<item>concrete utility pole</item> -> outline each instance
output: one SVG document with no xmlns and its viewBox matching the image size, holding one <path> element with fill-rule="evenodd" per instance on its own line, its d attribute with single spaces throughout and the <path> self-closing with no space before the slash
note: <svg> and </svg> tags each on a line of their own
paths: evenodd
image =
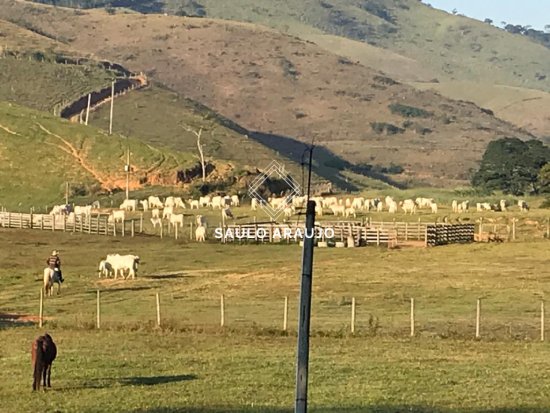
<svg viewBox="0 0 550 413">
<path fill-rule="evenodd" d="M 130 151 L 128 146 L 127 152 L 127 156 L 125 168 L 126 174 L 126 200 L 130 199 L 129 198 L 129 185 L 130 165 Z"/>
<path fill-rule="evenodd" d="M 313 253 L 314 247 L 314 239 L 315 201 L 308 201 L 306 213 L 306 226 L 303 247 L 302 272 L 299 311 L 298 345 L 297 356 L 296 379 L 296 390 L 295 413 L 307 413 L 308 378 L 309 350 L 310 319 L 311 309 L 312 279 Z"/>
<path fill-rule="evenodd" d="M 113 134 L 112 133 L 113 117 L 114 101 L 115 83 L 113 80 L 112 84 L 111 93 L 111 97 L 110 116 L 109 131 L 109 135 Z"/>
<path fill-rule="evenodd" d="M 69 195 L 69 182 L 66 182 L 65 189 L 65 205 L 68 205 L 69 201 L 68 203 Z"/>
<path fill-rule="evenodd" d="M 88 125 L 89 117 L 91 102 L 91 92 L 88 96 L 87 107 L 85 121 L 85 125 Z"/>
</svg>

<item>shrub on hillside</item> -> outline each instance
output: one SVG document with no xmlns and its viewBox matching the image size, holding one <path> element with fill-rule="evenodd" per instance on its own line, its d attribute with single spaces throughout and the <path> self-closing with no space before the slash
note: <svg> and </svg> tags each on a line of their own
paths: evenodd
<svg viewBox="0 0 550 413">
<path fill-rule="evenodd" d="M 393 114 L 397 114 L 406 117 L 417 117 L 426 118 L 430 117 L 434 114 L 421 108 L 405 105 L 398 103 L 393 103 L 388 106 L 390 110 Z"/>
<path fill-rule="evenodd" d="M 373 131 L 379 134 L 384 133 L 384 132 L 388 135 L 393 135 L 401 133 L 403 133 L 405 130 L 394 125 L 388 123 L 380 122 L 373 122 L 370 124 Z"/>
</svg>

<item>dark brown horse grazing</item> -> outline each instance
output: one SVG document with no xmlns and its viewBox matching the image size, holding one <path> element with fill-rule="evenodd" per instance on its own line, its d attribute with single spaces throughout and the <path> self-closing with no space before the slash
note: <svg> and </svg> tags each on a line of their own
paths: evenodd
<svg viewBox="0 0 550 413">
<path fill-rule="evenodd" d="M 34 372 L 33 390 L 39 390 L 42 377 L 43 379 L 43 387 L 51 387 L 50 379 L 51 377 L 51 370 L 52 364 L 56 357 L 57 353 L 57 348 L 50 335 L 45 332 L 44 336 L 40 336 L 33 342 L 32 349 L 32 361 Z"/>
</svg>

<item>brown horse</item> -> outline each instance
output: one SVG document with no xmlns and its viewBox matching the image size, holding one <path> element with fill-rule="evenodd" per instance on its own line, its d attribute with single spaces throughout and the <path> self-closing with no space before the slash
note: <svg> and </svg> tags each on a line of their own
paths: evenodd
<svg viewBox="0 0 550 413">
<path fill-rule="evenodd" d="M 45 332 L 44 336 L 40 336 L 33 342 L 32 349 L 32 362 L 34 371 L 33 390 L 39 390 L 42 377 L 43 379 L 43 387 L 51 387 L 50 379 L 51 377 L 51 370 L 52 364 L 56 357 L 57 353 L 57 348 L 50 335 Z"/>
</svg>

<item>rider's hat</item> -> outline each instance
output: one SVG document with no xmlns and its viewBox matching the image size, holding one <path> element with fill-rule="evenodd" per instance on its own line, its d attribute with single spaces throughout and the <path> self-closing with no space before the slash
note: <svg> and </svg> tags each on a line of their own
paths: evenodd
<svg viewBox="0 0 550 413">
<path fill-rule="evenodd" d="M 53 256 L 56 256 L 60 253 L 56 250 L 53 250 L 52 253 Z"/>
</svg>

